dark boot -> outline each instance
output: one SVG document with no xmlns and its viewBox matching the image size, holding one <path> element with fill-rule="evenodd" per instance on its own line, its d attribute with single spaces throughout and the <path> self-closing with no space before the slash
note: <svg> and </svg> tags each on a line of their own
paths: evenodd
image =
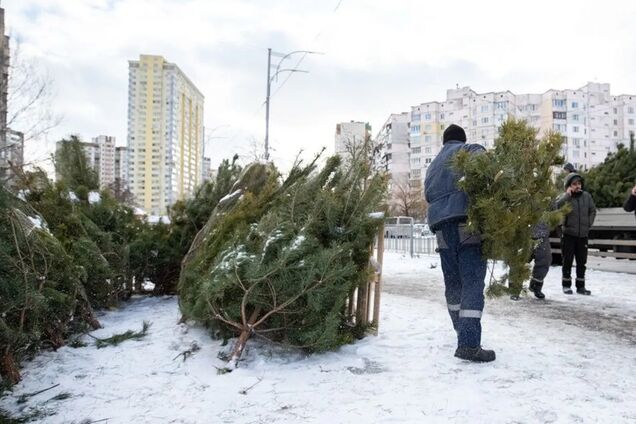
<svg viewBox="0 0 636 424">
<path fill-rule="evenodd" d="M 496 358 L 495 352 L 492 350 L 486 350 L 479 347 L 474 348 L 462 347 L 457 347 L 456 351 L 454 356 L 458 358 L 474 362 L 490 362 L 495 360 Z"/>
<path fill-rule="evenodd" d="M 572 283 L 572 279 L 568 277 L 563 277 L 562 280 L 563 293 L 570 295 L 574 293 L 573 292 L 571 288 Z"/>
<path fill-rule="evenodd" d="M 545 298 L 545 294 L 541 291 L 543 284 L 542 282 L 538 282 L 534 280 L 530 281 L 529 289 L 534 293 L 535 297 L 539 299 L 543 299 Z"/>
<path fill-rule="evenodd" d="M 577 277 L 576 280 L 576 290 L 577 294 L 587 295 L 591 295 L 591 291 L 585 289 L 585 280 L 586 279 Z"/>
</svg>

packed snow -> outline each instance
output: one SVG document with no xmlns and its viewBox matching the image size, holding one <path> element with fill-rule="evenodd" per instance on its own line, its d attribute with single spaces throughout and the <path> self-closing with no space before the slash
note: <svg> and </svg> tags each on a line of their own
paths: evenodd
<svg viewBox="0 0 636 424">
<path fill-rule="evenodd" d="M 82 422 L 127 423 L 416 423 L 432 422 L 519 423 L 621 423 L 636 422 L 636 275 L 588 270 L 588 286 L 593 296 L 565 295 L 560 290 L 560 268 L 552 267 L 545 284 L 546 301 L 525 296 L 518 303 L 506 298 L 487 300 L 482 344 L 497 351 L 497 361 L 486 364 L 474 364 L 454 358 L 455 340 L 443 297 L 443 281 L 438 257 L 433 255 L 411 258 L 386 251 L 383 266 L 384 286 L 379 333 L 330 353 L 307 355 L 250 340 L 240 366 L 231 373 L 217 374 L 217 368 L 226 365 L 216 355 L 228 349 L 196 325 L 177 324 L 180 318 L 176 297 L 134 298 L 119 310 L 106 312 L 100 318 L 103 328 L 91 334 L 101 338 L 129 330 L 140 330 L 143 320 L 152 322 L 148 335 L 140 341 L 126 341 L 118 346 L 97 349 L 92 338 L 84 337 L 85 348 L 64 347 L 55 352 L 44 352 L 23 367 L 23 381 L 0 401 L 0 407 L 18 415 L 40 410 L 39 423 L 78 423 Z M 19 396 L 54 386 L 60 385 L 18 404 Z M 494 277 L 505 271 L 496 265 L 491 269 Z M 71 396 L 62 400 L 52 399 L 63 392 Z"/>
</svg>

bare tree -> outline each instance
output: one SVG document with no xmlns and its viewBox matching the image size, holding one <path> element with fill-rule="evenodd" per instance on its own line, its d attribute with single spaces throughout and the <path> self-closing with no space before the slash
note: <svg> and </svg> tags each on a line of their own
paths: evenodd
<svg viewBox="0 0 636 424">
<path fill-rule="evenodd" d="M 423 196 L 422 190 L 418 187 L 412 187 L 407 177 L 394 179 L 391 183 L 390 198 L 390 206 L 392 215 L 409 216 L 418 219 L 423 219 L 427 211 L 427 204 Z"/>
<path fill-rule="evenodd" d="M 52 78 L 44 68 L 32 59 L 25 58 L 20 52 L 20 43 L 16 42 L 11 50 L 12 54 L 2 50 L 2 71 L 5 75 L 0 80 L 0 94 L 2 98 L 0 106 L 0 181 L 5 183 L 14 178 L 23 166 L 33 163 L 24 163 L 24 144 L 30 140 L 37 139 L 59 124 L 62 118 L 54 112 L 52 103 L 54 99 Z M 11 140 L 16 135 L 17 139 Z"/>
<path fill-rule="evenodd" d="M 0 81 L 0 85 L 8 84 L 4 87 L 0 86 L 2 90 L 7 92 L 7 127 L 23 133 L 25 141 L 36 139 L 57 126 L 61 123 L 62 117 L 53 111 L 53 101 L 55 97 L 53 89 L 53 81 L 47 70 L 40 65 L 33 59 L 23 57 L 19 41 L 14 43 L 8 73 L 8 78 L 6 82 Z"/>
</svg>

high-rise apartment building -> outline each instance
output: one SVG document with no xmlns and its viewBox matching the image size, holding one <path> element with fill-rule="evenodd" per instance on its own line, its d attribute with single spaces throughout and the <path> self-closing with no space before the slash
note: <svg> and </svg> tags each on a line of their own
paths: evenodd
<svg viewBox="0 0 636 424">
<path fill-rule="evenodd" d="M 10 53 L 9 46 L 9 37 L 5 35 L 4 9 L 0 7 L 0 179 L 3 181 L 9 181 L 13 175 L 12 166 L 21 166 L 23 162 L 23 147 L 24 139 L 22 133 L 13 132 L 7 128 L 8 102 L 8 90 Z"/>
<path fill-rule="evenodd" d="M 204 96 L 180 69 L 177 65 L 167 62 L 162 56 L 141 55 L 139 60 L 129 61 L 128 132 L 128 186 L 134 197 L 136 204 L 151 214 L 160 215 L 166 213 L 166 208 L 178 200 L 192 195 L 196 186 L 202 181 L 203 151 L 203 124 Z"/>
<path fill-rule="evenodd" d="M 80 143 L 87 160 L 87 164 L 97 173 L 100 188 L 105 188 L 111 186 L 118 177 L 121 182 L 125 183 L 125 163 L 126 147 L 115 147 L 116 139 L 112 136 L 101 135 L 93 138 L 91 143 Z M 56 145 L 56 150 L 59 150 L 65 141 L 58 141 Z M 124 165 L 124 170 L 121 169 L 122 158 Z"/>
<path fill-rule="evenodd" d="M 113 183 L 115 178 L 115 137 L 109 136 L 101 135 L 92 139 L 94 148 L 90 148 L 93 150 L 92 156 L 94 157 L 94 169 L 98 174 L 100 187 L 105 187 Z M 95 163 L 96 159 L 100 163 Z"/>
<path fill-rule="evenodd" d="M 114 180 L 121 186 L 127 187 L 127 183 L 128 179 L 127 174 L 128 169 L 127 161 L 128 149 L 125 147 L 115 147 L 114 166 Z"/>
<path fill-rule="evenodd" d="M 335 154 L 350 154 L 354 153 L 364 145 L 365 141 L 370 140 L 371 127 L 368 123 L 362 122 L 351 121 L 336 124 L 335 141 Z"/>
<path fill-rule="evenodd" d="M 398 197 L 401 190 L 410 190 L 409 180 L 410 170 L 410 144 L 409 131 L 410 113 L 404 112 L 400 114 L 391 114 L 382 126 L 375 138 L 374 143 L 374 170 L 386 172 L 389 176 L 389 199 L 390 203 L 394 203 Z"/>
<path fill-rule="evenodd" d="M 0 144 L 0 181 L 10 184 L 14 183 L 13 179 L 15 175 L 12 167 L 20 167 L 24 162 L 24 134 L 7 128 L 4 134 L 4 140 L 2 144 Z"/>
<path fill-rule="evenodd" d="M 7 126 L 8 103 L 7 105 L 8 97 L 8 89 L 10 56 L 9 37 L 5 35 L 5 16 L 4 9 L 0 7 L 0 130 L 5 131 Z M 0 141 L 0 147 L 2 144 Z"/>
<path fill-rule="evenodd" d="M 203 159 L 202 173 L 202 177 L 203 181 L 207 181 L 211 179 L 211 158 L 205 157 Z"/>
<path fill-rule="evenodd" d="M 492 149 L 500 125 L 509 117 L 524 119 L 540 131 L 540 136 L 550 129 L 564 135 L 563 154 L 567 161 L 582 169 L 587 169 L 602 162 L 609 152 L 614 151 L 618 143 L 629 145 L 630 134 L 636 130 L 635 120 L 636 96 L 629 95 L 611 96 L 609 83 L 589 83 L 579 89 L 549 90 L 542 94 L 528 94 L 516 95 L 510 91 L 478 93 L 467 87 L 447 90 L 447 100 L 440 102 L 427 102 L 411 108 L 410 136 L 411 185 L 422 184 L 428 166 L 441 149 L 443 130 L 452 123 L 458 124 L 465 129 L 469 142 L 478 143 Z"/>
</svg>

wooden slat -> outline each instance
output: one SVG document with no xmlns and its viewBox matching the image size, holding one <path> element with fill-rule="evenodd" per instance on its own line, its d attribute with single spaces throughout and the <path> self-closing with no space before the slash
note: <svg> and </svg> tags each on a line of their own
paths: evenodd
<svg viewBox="0 0 636 424">
<path fill-rule="evenodd" d="M 636 259 L 636 253 L 611 252 L 589 251 L 588 250 L 588 255 L 602 257 L 612 257 L 628 259 Z"/>
<path fill-rule="evenodd" d="M 378 335 L 379 327 L 380 300 L 382 287 L 382 273 L 384 250 L 384 230 L 383 226 L 381 226 L 378 233 L 377 256 L 377 261 L 380 266 L 380 272 L 376 273 L 376 279 L 374 296 L 373 319 L 374 328 L 374 332 L 376 336 Z"/>
<path fill-rule="evenodd" d="M 636 240 L 624 240 L 618 239 L 614 240 L 592 239 L 587 240 L 589 245 L 618 246 L 636 246 Z M 555 243 L 560 243 L 561 240 L 558 238 L 550 238 L 550 242 Z"/>
</svg>

